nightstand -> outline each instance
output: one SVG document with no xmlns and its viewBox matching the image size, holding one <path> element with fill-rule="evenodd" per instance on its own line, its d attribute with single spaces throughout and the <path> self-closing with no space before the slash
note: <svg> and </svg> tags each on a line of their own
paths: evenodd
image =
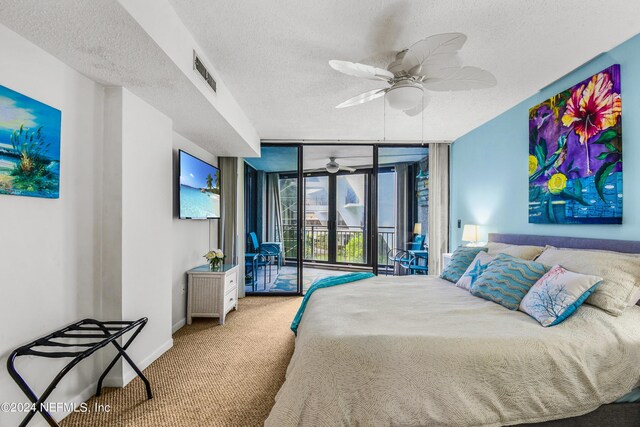
<svg viewBox="0 0 640 427">
<path fill-rule="evenodd" d="M 218 317 L 220 325 L 224 324 L 226 314 L 233 309 L 237 310 L 238 298 L 238 266 L 233 264 L 225 264 L 218 270 L 212 272 L 208 265 L 201 266 L 188 271 L 187 294 L 187 324 L 192 324 L 192 317 Z"/>
</svg>

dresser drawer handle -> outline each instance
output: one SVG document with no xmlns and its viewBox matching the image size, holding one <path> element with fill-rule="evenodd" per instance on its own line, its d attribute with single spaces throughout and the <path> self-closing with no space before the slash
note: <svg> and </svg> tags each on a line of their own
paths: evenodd
<svg viewBox="0 0 640 427">
<path fill-rule="evenodd" d="M 234 283 L 234 280 L 232 279 L 230 280 L 229 281 L 230 284 Z"/>
<path fill-rule="evenodd" d="M 232 296 L 229 301 L 230 302 L 234 301 L 234 299 Z"/>
</svg>

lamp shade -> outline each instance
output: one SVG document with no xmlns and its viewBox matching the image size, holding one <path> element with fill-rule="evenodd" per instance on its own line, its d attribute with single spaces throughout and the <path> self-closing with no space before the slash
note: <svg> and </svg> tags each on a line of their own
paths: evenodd
<svg viewBox="0 0 640 427">
<path fill-rule="evenodd" d="M 421 235 L 422 233 L 422 224 L 420 223 L 415 223 L 414 226 L 413 233 L 417 235 Z"/>
<path fill-rule="evenodd" d="M 465 224 L 463 229 L 462 240 L 464 241 L 476 243 L 479 239 L 479 226 L 477 225 L 469 224 Z"/>
</svg>

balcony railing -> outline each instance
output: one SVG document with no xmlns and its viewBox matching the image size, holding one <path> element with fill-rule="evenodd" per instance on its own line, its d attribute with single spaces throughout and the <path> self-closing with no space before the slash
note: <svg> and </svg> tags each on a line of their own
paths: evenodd
<svg viewBox="0 0 640 427">
<path fill-rule="evenodd" d="M 343 263 L 367 263 L 367 247 L 364 235 L 364 227 L 339 227 L 336 231 L 336 261 Z M 328 261 L 329 251 L 328 241 L 329 231 L 326 226 L 311 225 L 304 228 L 304 261 Z M 378 227 L 378 249 L 377 260 L 379 265 L 387 265 L 387 251 L 394 246 L 395 238 L 395 227 Z M 284 245 L 285 257 L 295 259 L 297 255 L 297 227 L 293 225 L 284 225 Z"/>
</svg>

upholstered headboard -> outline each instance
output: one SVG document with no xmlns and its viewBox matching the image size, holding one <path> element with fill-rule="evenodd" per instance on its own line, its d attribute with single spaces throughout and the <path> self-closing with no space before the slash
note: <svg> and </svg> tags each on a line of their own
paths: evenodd
<svg viewBox="0 0 640 427">
<path fill-rule="evenodd" d="M 611 251 L 634 254 L 640 254 L 640 241 L 633 241 L 602 239 L 579 238 L 571 237 L 549 236 L 514 234 L 508 234 L 490 233 L 488 240 L 492 242 L 522 245 L 542 246 L 549 245 L 561 248 L 584 249 L 606 250 Z M 640 302 L 637 303 L 640 307 Z"/>
<path fill-rule="evenodd" d="M 640 241 L 613 240 L 609 239 L 598 239 L 552 236 L 527 235 L 521 234 L 511 234 L 489 233 L 489 241 L 494 242 L 521 245 L 525 245 L 542 246 L 549 245 L 562 248 L 585 249 L 605 250 L 626 253 L 640 254 Z"/>
</svg>

